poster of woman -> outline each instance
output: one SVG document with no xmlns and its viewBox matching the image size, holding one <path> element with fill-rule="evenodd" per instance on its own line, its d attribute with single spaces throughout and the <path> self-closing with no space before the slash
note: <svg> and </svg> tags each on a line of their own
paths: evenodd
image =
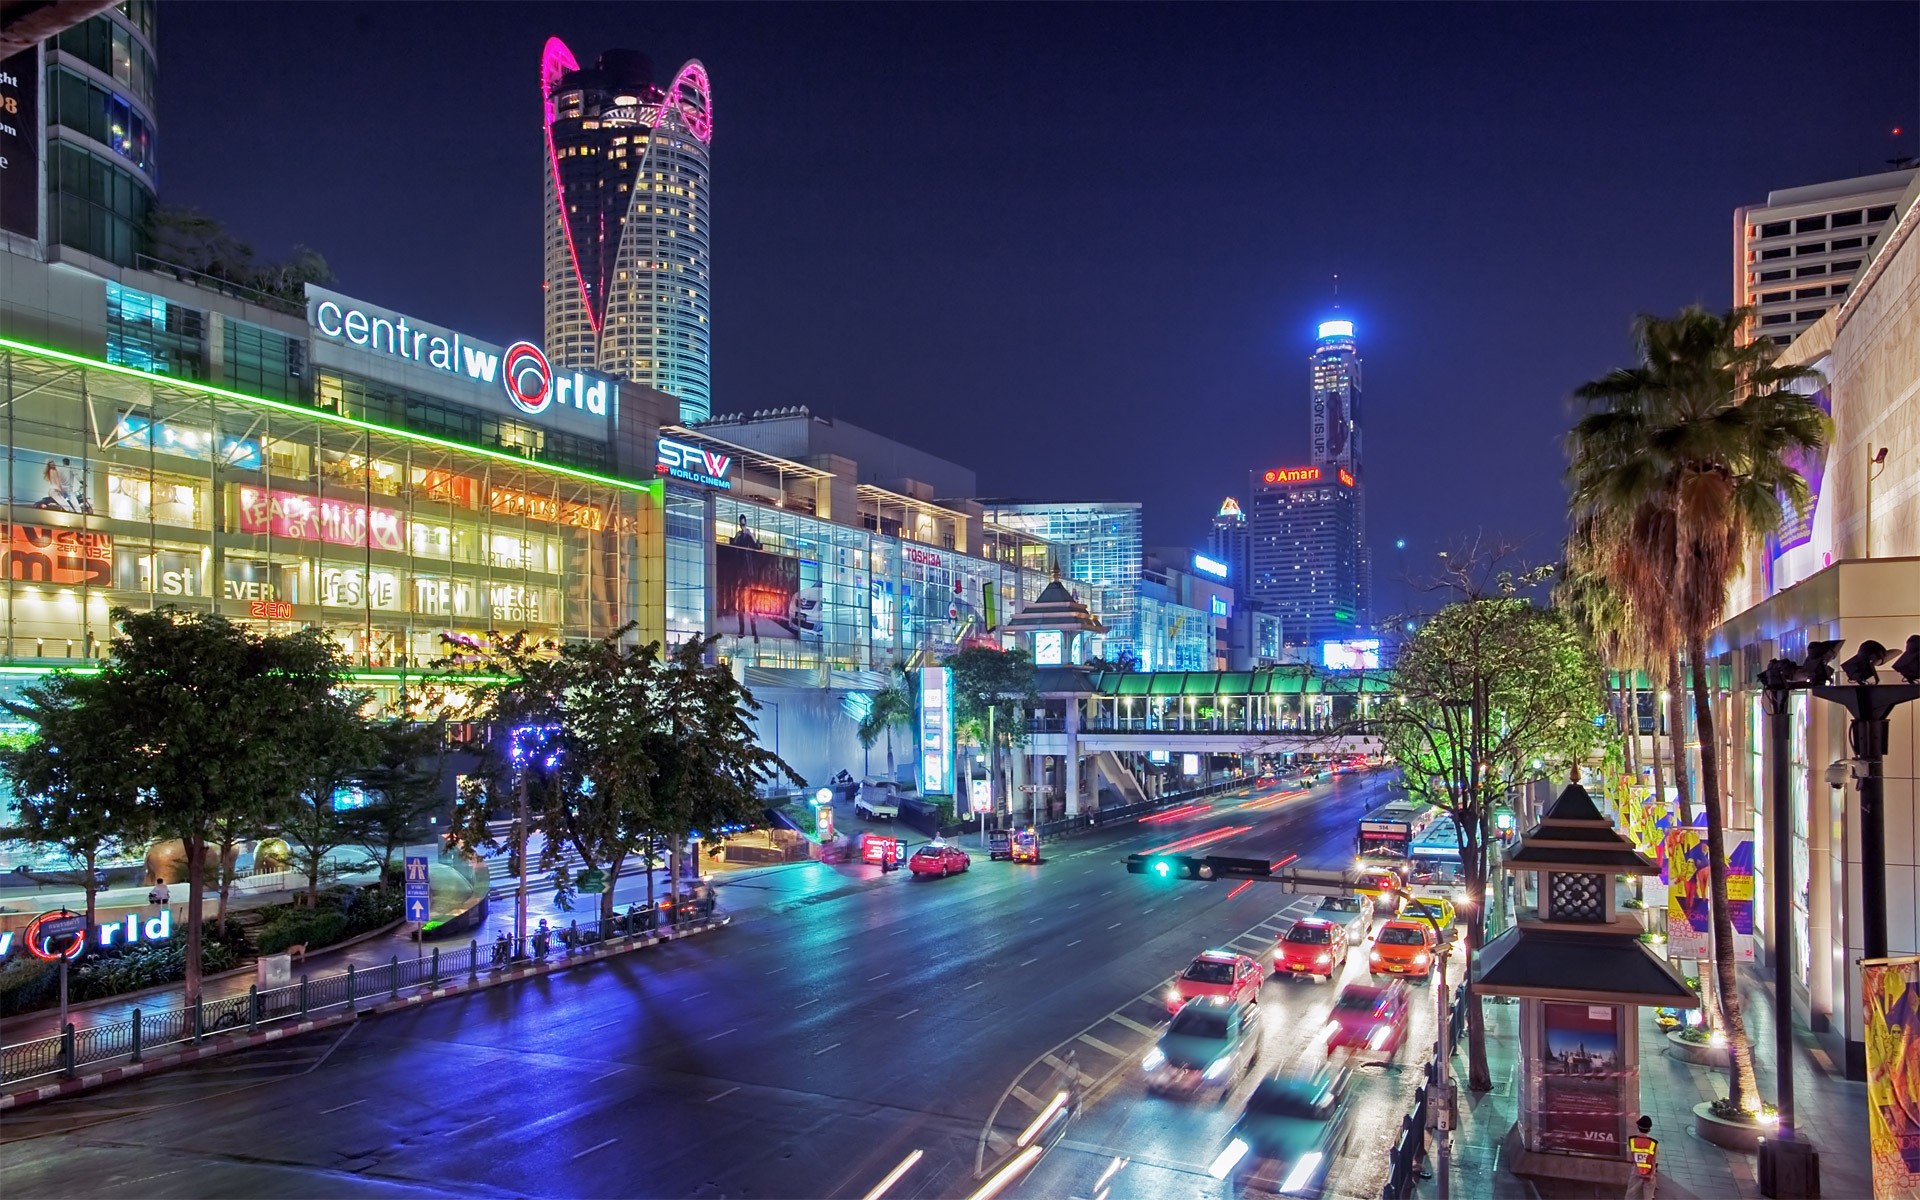
<svg viewBox="0 0 1920 1200">
<path fill-rule="evenodd" d="M 30 505 L 39 509 L 89 515 L 94 511 L 90 497 L 90 479 L 85 460 L 78 464 L 69 456 L 56 456 L 15 449 L 11 495 L 12 503 Z"/>
</svg>

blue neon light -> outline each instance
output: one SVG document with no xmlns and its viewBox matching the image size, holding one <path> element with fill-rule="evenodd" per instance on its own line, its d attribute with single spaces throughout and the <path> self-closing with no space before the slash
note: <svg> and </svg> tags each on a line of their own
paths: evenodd
<svg viewBox="0 0 1920 1200">
<path fill-rule="evenodd" d="M 1346 320 L 1331 320 L 1320 323 L 1318 327 L 1318 337 L 1323 339 L 1331 337 L 1351 337 L 1355 334 L 1353 322 Z"/>
</svg>

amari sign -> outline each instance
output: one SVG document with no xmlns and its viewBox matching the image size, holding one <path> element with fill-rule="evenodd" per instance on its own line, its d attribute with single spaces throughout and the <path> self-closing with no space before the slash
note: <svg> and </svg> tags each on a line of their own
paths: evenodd
<svg viewBox="0 0 1920 1200">
<path fill-rule="evenodd" d="M 523 340 L 505 348 L 310 285 L 307 289 L 308 316 L 319 362 L 365 373 L 370 358 L 388 368 L 378 374 L 463 402 L 504 411 L 518 418 L 589 429 L 604 437 L 606 418 L 618 408 L 618 383 L 592 372 L 556 370 L 538 345 Z M 322 353 L 327 346 L 353 353 L 351 359 Z"/>
</svg>

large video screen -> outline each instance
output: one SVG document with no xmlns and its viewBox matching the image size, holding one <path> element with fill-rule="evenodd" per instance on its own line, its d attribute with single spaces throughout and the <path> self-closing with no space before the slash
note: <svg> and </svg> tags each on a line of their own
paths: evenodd
<svg viewBox="0 0 1920 1200">
<path fill-rule="evenodd" d="M 1322 646 L 1322 661 L 1325 668 L 1332 670 L 1378 669 L 1380 665 L 1380 639 L 1350 639 L 1324 642 Z"/>
</svg>

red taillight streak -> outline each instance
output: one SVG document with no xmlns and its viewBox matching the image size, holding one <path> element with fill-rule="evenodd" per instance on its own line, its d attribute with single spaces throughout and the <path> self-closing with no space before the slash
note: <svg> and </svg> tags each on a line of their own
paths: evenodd
<svg viewBox="0 0 1920 1200">
<path fill-rule="evenodd" d="M 1237 896 L 1251 886 L 1253 880 L 1250 879 L 1243 882 L 1231 890 L 1227 898 L 1231 899 Z"/>
</svg>

